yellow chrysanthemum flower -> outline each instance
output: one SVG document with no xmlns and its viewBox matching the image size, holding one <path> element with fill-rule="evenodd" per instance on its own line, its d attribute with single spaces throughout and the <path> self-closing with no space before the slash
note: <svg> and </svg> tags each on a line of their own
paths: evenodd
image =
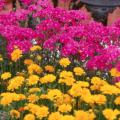
<svg viewBox="0 0 120 120">
<path fill-rule="evenodd" d="M 104 94 L 115 95 L 120 94 L 120 89 L 113 85 L 105 85 L 101 87 L 100 91 Z"/>
<path fill-rule="evenodd" d="M 32 112 L 33 115 L 34 113 L 37 117 L 37 118 L 41 119 L 48 116 L 49 112 L 49 111 L 48 107 L 44 106 L 40 106 L 35 104 L 29 103 L 25 108 L 25 110 L 27 110 L 31 112 Z"/>
<path fill-rule="evenodd" d="M 10 72 L 6 72 L 1 75 L 1 79 L 5 80 L 11 78 L 11 73 Z"/>
<path fill-rule="evenodd" d="M 65 67 L 69 66 L 71 62 L 70 62 L 69 58 L 62 58 L 59 62 L 60 65 L 64 67 Z"/>
<path fill-rule="evenodd" d="M 16 61 L 22 57 L 22 50 L 21 50 L 17 48 L 18 49 L 16 49 L 11 53 L 11 57 L 12 61 L 16 62 Z"/>
<path fill-rule="evenodd" d="M 116 68 L 112 68 L 110 71 L 111 76 L 116 77 L 120 77 L 120 73 Z"/>
<path fill-rule="evenodd" d="M 114 101 L 114 102 L 116 105 L 120 105 L 120 96 L 116 97 L 116 99 Z"/>
<path fill-rule="evenodd" d="M 25 59 L 24 62 L 25 65 L 29 65 L 33 64 L 33 60 L 29 59 Z"/>
<path fill-rule="evenodd" d="M 25 95 L 21 94 L 11 93 L 7 92 L 9 93 L 3 93 L 0 95 L 1 99 L 0 100 L 0 104 L 4 106 L 9 105 L 14 101 L 18 101 L 23 100 L 26 98 Z"/>
<path fill-rule="evenodd" d="M 60 120 L 62 116 L 59 112 L 54 112 L 50 114 L 48 118 L 48 120 Z"/>
<path fill-rule="evenodd" d="M 34 64 L 30 64 L 28 67 L 28 72 L 29 74 L 33 74 L 34 72 L 40 74 L 42 72 L 42 68 L 38 65 L 33 63 Z"/>
<path fill-rule="evenodd" d="M 50 90 L 49 90 L 47 95 L 49 99 L 53 101 L 58 99 L 64 96 L 61 95 L 63 95 L 61 91 L 57 89 L 52 89 Z"/>
<path fill-rule="evenodd" d="M 9 84 L 7 88 L 9 90 L 13 90 L 17 89 L 22 86 L 23 82 L 24 82 L 25 78 L 21 76 L 17 76 L 13 78 L 9 81 Z"/>
<path fill-rule="evenodd" d="M 38 101 L 39 99 L 39 97 L 37 95 L 33 94 L 32 94 L 27 97 L 29 98 L 27 98 L 30 103 L 34 103 Z"/>
<path fill-rule="evenodd" d="M 69 104 L 63 104 L 58 107 L 58 111 L 63 112 L 61 113 L 66 113 L 71 111 L 72 110 L 72 106 Z"/>
<path fill-rule="evenodd" d="M 11 110 L 10 112 L 10 116 L 13 118 L 17 118 L 16 119 L 20 118 L 20 112 L 19 112 L 16 110 Z"/>
<path fill-rule="evenodd" d="M 73 70 L 75 74 L 75 75 L 80 76 L 85 74 L 85 72 L 83 68 L 79 67 L 75 67 Z"/>
<path fill-rule="evenodd" d="M 40 81 L 42 84 L 54 82 L 56 80 L 56 76 L 52 74 L 48 74 L 44 76 L 45 77 L 40 78 Z"/>
<path fill-rule="evenodd" d="M 95 115 L 93 112 L 86 111 L 80 110 L 76 111 L 75 112 L 75 120 L 94 120 L 96 116 Z"/>
<path fill-rule="evenodd" d="M 119 89 L 120 87 L 120 82 L 118 82 L 116 83 L 115 84 Z"/>
<path fill-rule="evenodd" d="M 30 75 L 28 79 L 28 85 L 33 85 L 37 84 L 39 80 L 39 76 L 35 75 Z"/>
<path fill-rule="evenodd" d="M 29 114 L 25 115 L 25 116 L 23 120 L 35 120 L 35 116 L 32 114 Z"/>
<path fill-rule="evenodd" d="M 43 49 L 38 45 L 35 45 L 30 48 L 30 49 L 32 52 Z"/>
<path fill-rule="evenodd" d="M 69 86 L 73 85 L 76 80 L 75 80 L 72 72 L 68 71 L 62 71 L 60 74 L 59 84 L 60 83 L 64 83 Z"/>
<path fill-rule="evenodd" d="M 115 120 L 117 117 L 118 114 L 119 116 L 120 112 L 120 110 L 119 112 L 116 108 L 115 110 L 110 109 L 107 109 L 103 110 L 103 115 L 104 115 L 106 119 L 111 120 Z"/>
<path fill-rule="evenodd" d="M 95 103 L 101 105 L 106 103 L 107 101 L 107 99 L 105 95 L 99 94 L 98 95 L 94 95 L 94 99 Z"/>
<path fill-rule="evenodd" d="M 47 65 L 46 67 L 45 65 L 45 70 L 49 72 L 54 72 L 54 70 L 55 70 L 53 66 L 49 65 Z"/>
</svg>

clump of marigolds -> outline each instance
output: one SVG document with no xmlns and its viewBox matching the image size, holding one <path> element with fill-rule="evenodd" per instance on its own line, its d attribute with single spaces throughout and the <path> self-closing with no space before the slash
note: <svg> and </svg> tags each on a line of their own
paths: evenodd
<svg viewBox="0 0 120 120">
<path fill-rule="evenodd" d="M 65 57 L 57 59 L 52 63 L 51 61 L 52 57 L 48 57 L 46 62 L 46 56 L 43 49 L 37 46 L 33 46 L 30 53 L 26 57 L 22 54 L 18 48 L 11 54 L 12 60 L 13 62 L 9 64 L 14 64 L 21 60 L 22 69 L 21 67 L 19 71 L 4 71 L 1 73 L 0 82 L 1 85 L 4 86 L 4 90 L 1 90 L 0 99 L 0 104 L 1 110 L 5 112 L 8 118 L 12 120 L 18 119 L 29 120 L 38 120 L 36 119 L 43 120 L 83 120 L 113 120 L 118 119 L 120 116 L 120 83 L 113 84 L 106 79 L 96 73 L 97 74 L 89 74 L 90 71 L 86 70 L 82 65 L 78 64 L 74 64 L 74 61 L 70 58 Z M 109 77 L 118 77 L 119 73 L 114 67 L 109 73 Z M 41 59 L 38 59 L 39 57 L 40 55 Z"/>
</svg>

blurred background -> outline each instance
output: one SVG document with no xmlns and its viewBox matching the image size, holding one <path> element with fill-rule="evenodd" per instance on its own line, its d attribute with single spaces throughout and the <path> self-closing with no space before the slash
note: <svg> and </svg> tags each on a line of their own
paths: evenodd
<svg viewBox="0 0 120 120">
<path fill-rule="evenodd" d="M 108 20 L 107 25 L 111 25 L 112 23 L 120 18 L 120 8 L 117 8 L 113 11 L 115 12 L 110 13 L 108 16 Z M 51 0 L 49 1 L 53 3 L 53 1 L 56 3 L 57 3 L 57 7 L 61 7 L 65 9 L 69 9 L 70 2 L 71 0 Z M 5 9 L 1 9 L 0 12 L 0 14 L 7 13 L 7 12 L 12 10 L 13 6 L 13 4 L 12 4 L 14 0 L 6 0 L 7 2 L 6 7 L 5 5 Z M 80 7 L 80 9 L 87 12 L 89 16 L 89 19 L 94 19 L 91 17 L 91 13 L 87 11 L 87 10 L 84 5 L 81 9 Z M 19 0 L 16 0 L 16 8 L 19 9 L 20 9 L 20 5 L 18 1 Z M 77 0 L 79 1 L 81 0 Z"/>
</svg>

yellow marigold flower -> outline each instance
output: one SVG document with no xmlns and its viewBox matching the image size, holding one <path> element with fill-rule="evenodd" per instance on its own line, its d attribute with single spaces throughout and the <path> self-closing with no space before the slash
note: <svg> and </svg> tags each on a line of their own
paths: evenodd
<svg viewBox="0 0 120 120">
<path fill-rule="evenodd" d="M 115 84 L 119 89 L 120 87 L 120 82 L 118 82 L 116 83 Z"/>
<path fill-rule="evenodd" d="M 60 120 L 62 116 L 59 112 L 54 112 L 50 114 L 48 118 L 48 120 Z"/>
<path fill-rule="evenodd" d="M 33 85 L 37 84 L 39 80 L 39 76 L 35 75 L 30 75 L 28 79 L 28 85 Z"/>
<path fill-rule="evenodd" d="M 52 89 L 50 90 L 49 90 L 47 95 L 49 99 L 53 101 L 54 100 L 56 100 L 62 97 L 62 92 L 60 90 L 56 89 Z"/>
<path fill-rule="evenodd" d="M 9 105 L 14 101 L 24 100 L 26 98 L 25 95 L 21 94 L 11 93 L 7 92 L 9 93 L 2 93 L 0 96 L 1 97 L 2 97 L 0 101 L 0 104 L 4 106 Z"/>
<path fill-rule="evenodd" d="M 16 110 L 12 110 L 10 111 L 10 115 L 12 118 L 16 118 L 16 119 L 20 118 L 20 113 Z"/>
<path fill-rule="evenodd" d="M 63 112 L 61 113 L 66 113 L 71 111 L 72 110 L 72 106 L 69 104 L 63 104 L 59 106 L 58 111 Z"/>
<path fill-rule="evenodd" d="M 49 72 L 54 72 L 54 70 L 55 70 L 53 66 L 49 65 L 47 65 L 46 67 L 45 65 L 45 70 Z"/>
<path fill-rule="evenodd" d="M 73 79 L 74 76 L 72 72 L 70 71 L 62 71 L 60 74 L 60 78 L 68 78 L 72 77 Z"/>
<path fill-rule="evenodd" d="M 94 112 L 91 110 L 88 111 L 89 115 L 89 120 L 95 120 L 96 116 Z"/>
<path fill-rule="evenodd" d="M 100 90 L 103 94 L 107 94 L 111 95 L 115 94 L 114 95 L 120 94 L 120 89 L 113 85 L 105 85 L 103 86 L 102 86 Z"/>
<path fill-rule="evenodd" d="M 75 120 L 75 117 L 71 115 L 65 115 L 61 117 L 60 120 Z"/>
<path fill-rule="evenodd" d="M 116 77 L 120 77 L 120 73 L 116 68 L 112 68 L 110 71 L 111 76 Z"/>
<path fill-rule="evenodd" d="M 49 112 L 49 111 L 48 107 L 44 106 L 40 107 L 36 113 L 36 116 L 41 119 L 48 116 Z"/>
<path fill-rule="evenodd" d="M 116 116 L 120 114 L 120 110 L 119 112 L 116 108 L 115 110 L 110 109 L 107 109 L 103 110 L 103 115 L 104 115 L 106 119 L 111 120 L 113 120 L 117 118 L 118 117 Z"/>
<path fill-rule="evenodd" d="M 85 74 L 85 72 L 83 68 L 79 67 L 75 67 L 73 70 L 75 74 L 75 75 L 80 76 Z"/>
<path fill-rule="evenodd" d="M 77 110 L 79 111 L 75 111 L 75 120 L 94 120 L 96 116 L 95 115 L 93 112 L 86 111 L 86 112 L 82 110 Z"/>
<path fill-rule="evenodd" d="M 81 100 L 88 104 L 94 104 L 94 96 L 90 94 L 86 95 L 83 95 L 81 98 Z"/>
<path fill-rule="evenodd" d="M 30 111 L 31 113 L 36 115 L 37 117 L 37 118 L 41 119 L 48 116 L 49 112 L 49 111 L 48 107 L 44 106 L 40 106 L 35 104 L 30 103 L 23 109 Z"/>
<path fill-rule="evenodd" d="M 31 88 L 30 90 L 29 88 L 29 93 L 33 93 L 40 92 L 42 90 L 39 88 Z"/>
<path fill-rule="evenodd" d="M 72 102 L 72 97 L 71 96 L 67 94 L 63 94 L 63 103 L 67 104 L 71 104 Z"/>
<path fill-rule="evenodd" d="M 69 58 L 62 58 L 59 62 L 60 65 L 64 67 L 65 67 L 69 66 L 71 62 L 70 62 Z"/>
<path fill-rule="evenodd" d="M 29 59 L 25 59 L 24 62 L 25 65 L 29 65 L 33 64 L 33 60 Z"/>
<path fill-rule="evenodd" d="M 100 95 L 94 95 L 94 99 L 95 103 L 101 105 L 106 103 L 107 101 L 107 99 L 105 95 L 104 95 L 98 94 Z"/>
<path fill-rule="evenodd" d="M 76 82 L 80 87 L 85 88 L 89 87 L 89 83 L 84 81 L 79 81 L 77 82 Z"/>
<path fill-rule="evenodd" d="M 80 111 L 75 111 L 75 120 L 89 120 L 89 114 L 86 112 L 82 110 L 78 110 Z"/>
<path fill-rule="evenodd" d="M 116 99 L 114 101 L 114 102 L 116 105 L 120 105 L 120 96 L 116 97 Z"/>
<path fill-rule="evenodd" d="M 21 76 L 17 76 L 13 78 L 9 81 L 9 84 L 7 88 L 9 90 L 13 90 L 17 89 L 22 86 L 25 79 L 25 78 Z"/>
<path fill-rule="evenodd" d="M 75 80 L 72 72 L 68 71 L 62 71 L 60 74 L 59 84 L 60 83 L 64 83 L 69 86 L 73 85 L 76 80 Z"/>
<path fill-rule="evenodd" d="M 93 77 L 91 80 L 91 82 L 93 85 L 92 84 L 90 88 L 92 89 L 90 90 L 100 90 L 101 87 L 108 84 L 106 81 L 101 79 L 102 78 L 97 77 Z"/>
<path fill-rule="evenodd" d="M 35 45 L 29 49 L 33 52 L 39 50 L 43 49 L 38 45 Z"/>
<path fill-rule="evenodd" d="M 35 64 L 31 64 L 28 66 L 28 70 L 29 74 L 33 74 L 34 72 L 40 74 L 42 71 L 42 69 L 39 65 Z"/>
<path fill-rule="evenodd" d="M 12 96 L 8 95 L 10 96 L 5 96 L 1 98 L 0 103 L 0 104 L 4 106 L 9 105 L 11 104 L 13 100 Z"/>
<path fill-rule="evenodd" d="M 62 78 L 60 80 L 59 78 L 59 83 L 64 83 L 69 86 L 73 85 L 76 80 L 73 78 L 64 78 L 66 79 Z"/>
<path fill-rule="evenodd" d="M 82 89 L 81 84 L 81 83 L 78 82 L 74 84 L 73 85 L 69 91 L 70 95 L 72 95 L 74 97 L 78 97 L 84 95 L 89 95 L 90 93 L 89 89 L 83 87 Z"/>
<path fill-rule="evenodd" d="M 35 116 L 32 114 L 29 114 L 25 115 L 25 116 L 23 120 L 35 120 Z"/>
<path fill-rule="evenodd" d="M 33 94 L 32 94 L 27 97 L 29 98 L 27 98 L 30 103 L 34 103 L 38 101 L 39 99 L 39 97 L 37 95 Z"/>
<path fill-rule="evenodd" d="M 18 59 L 22 57 L 22 50 L 21 50 L 17 48 L 18 49 L 16 49 L 11 53 L 11 57 L 12 61 L 16 62 Z"/>
<path fill-rule="evenodd" d="M 10 72 L 6 72 L 1 75 L 1 79 L 5 80 L 11 78 L 11 73 Z"/>
<path fill-rule="evenodd" d="M 42 84 L 54 82 L 56 80 L 56 76 L 52 74 L 48 74 L 44 76 L 45 77 L 40 78 L 40 81 Z"/>
</svg>

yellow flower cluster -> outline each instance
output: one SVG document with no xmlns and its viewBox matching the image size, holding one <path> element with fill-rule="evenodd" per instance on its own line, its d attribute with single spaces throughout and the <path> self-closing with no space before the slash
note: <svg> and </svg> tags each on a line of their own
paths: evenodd
<svg viewBox="0 0 120 120">
<path fill-rule="evenodd" d="M 26 107 L 25 105 L 25 110 L 27 110 L 31 112 L 33 114 L 37 116 L 37 118 L 41 119 L 48 116 L 49 112 L 49 111 L 48 107 L 44 106 L 40 106 L 35 104 L 29 103 Z"/>
<path fill-rule="evenodd" d="M 74 77 L 72 72 L 68 71 L 62 71 L 60 74 L 60 76 L 59 83 L 63 83 L 69 86 L 73 85 L 73 84 L 75 81 Z"/>
<path fill-rule="evenodd" d="M 42 72 L 42 68 L 38 65 L 33 63 L 34 64 L 30 64 L 28 67 L 28 73 L 31 74 L 36 73 L 40 74 Z"/>
<path fill-rule="evenodd" d="M 24 120 L 82 120 L 112 120 L 119 119 L 120 113 L 119 106 L 120 108 L 120 82 L 113 84 L 101 76 L 97 74 L 92 75 L 92 72 L 88 74 L 85 68 L 77 65 L 77 67 L 72 64 L 69 58 L 63 58 L 59 60 L 56 60 L 55 66 L 48 62 L 44 61 L 37 61 L 36 58 L 30 58 L 23 60 L 23 64 L 24 69 L 20 71 L 16 71 L 14 75 L 12 72 L 5 72 L 1 73 L 0 87 L 2 86 L 4 89 L 1 90 L 0 99 L 0 105 L 3 111 L 7 112 L 11 120 L 17 119 Z M 120 72 L 116 70 L 118 69 L 113 68 L 110 72 L 112 77 L 119 77 Z M 34 53 L 41 49 L 38 45 L 31 48 L 32 53 Z M 19 58 L 21 53 L 15 58 L 14 61 L 17 61 Z M 17 54 L 14 50 L 15 54 Z"/>
<path fill-rule="evenodd" d="M 2 97 L 0 101 L 0 104 L 4 106 L 9 105 L 13 102 L 22 100 L 26 99 L 26 96 L 22 94 L 12 93 L 6 92 L 8 93 L 2 93 L 0 96 L 1 97 Z"/>
<path fill-rule="evenodd" d="M 49 74 L 45 75 L 45 76 L 40 78 L 40 82 L 43 84 L 54 82 L 56 80 L 56 76 L 52 74 Z"/>
<path fill-rule="evenodd" d="M 21 87 L 25 79 L 25 78 L 21 76 L 17 76 L 13 78 L 9 81 L 9 84 L 7 88 L 7 89 L 12 91 L 19 88 L 20 87 Z"/>
</svg>

